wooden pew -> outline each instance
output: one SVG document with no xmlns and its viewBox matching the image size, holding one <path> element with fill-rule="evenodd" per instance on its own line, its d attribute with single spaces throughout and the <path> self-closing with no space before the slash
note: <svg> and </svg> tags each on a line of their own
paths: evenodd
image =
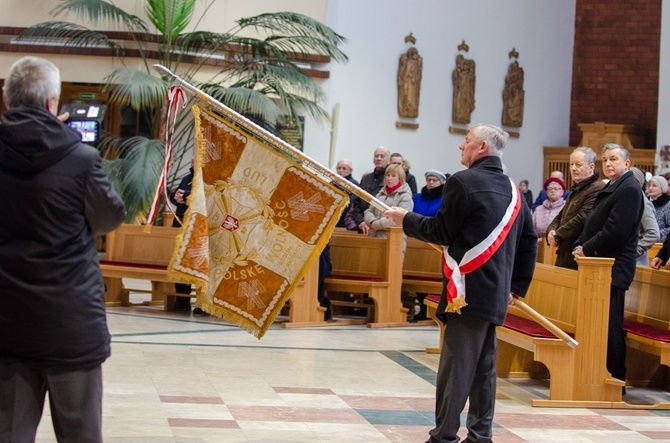
<svg viewBox="0 0 670 443">
<path fill-rule="evenodd" d="M 557 257 L 556 253 L 557 247 L 549 246 L 546 241 L 546 234 L 543 233 L 538 240 L 537 257 L 537 262 L 542 263 L 554 265 L 556 261 Z"/>
<path fill-rule="evenodd" d="M 440 294 L 442 289 L 442 271 L 441 252 L 430 244 L 414 238 L 408 237 L 407 246 L 402 271 L 402 292 L 417 293 Z"/>
<path fill-rule="evenodd" d="M 319 326 L 330 325 L 324 320 L 326 308 L 320 306 L 318 300 L 318 273 L 319 261 L 317 257 L 310 265 L 305 275 L 301 281 L 290 296 L 289 301 L 289 321 L 281 323 L 281 327 L 288 328 Z"/>
<path fill-rule="evenodd" d="M 519 377 L 550 378 L 549 400 L 535 399 L 531 402 L 535 406 L 619 408 L 634 407 L 621 401 L 623 382 L 612 378 L 606 368 L 606 351 L 612 259 L 587 257 L 579 259 L 579 271 L 564 269 L 541 263 L 537 264 L 533 280 L 524 301 L 530 306 L 575 338 L 580 343 L 576 349 L 572 349 L 532 320 L 519 308 L 511 306 L 505 324 L 497 329 L 499 352 L 497 364 L 498 375 L 502 377 Z M 434 317 L 437 302 L 433 299 L 428 301 L 430 315 Z M 444 333 L 445 325 L 441 324 L 441 338 Z"/>
<path fill-rule="evenodd" d="M 409 325 L 407 318 L 408 309 L 403 307 L 401 299 L 403 234 L 401 228 L 395 227 L 389 230 L 388 239 L 367 237 L 341 228 L 336 229 L 329 242 L 333 269 L 331 275 L 325 279 L 325 287 L 333 306 L 355 306 L 363 308 L 371 308 L 373 312 L 367 327 L 384 327 Z M 373 302 L 369 305 L 340 300 L 331 295 L 332 293 L 363 294 Z"/>
<path fill-rule="evenodd" d="M 185 294 L 176 294 L 173 280 L 167 277 L 167 266 L 172 255 L 178 229 L 164 226 L 153 226 L 150 234 L 143 233 L 144 225 L 121 224 L 116 230 L 106 235 L 106 258 L 99 263 L 107 288 L 105 296 L 107 306 L 129 306 L 129 289 L 125 288 L 121 278 L 148 280 L 152 282 L 152 300 L 163 303 L 165 310 L 172 309 L 176 296 L 189 296 Z"/>
<path fill-rule="evenodd" d="M 649 263 L 653 262 L 652 261 L 656 256 L 662 247 L 662 243 L 656 243 L 646 252 L 648 253 Z"/>
<path fill-rule="evenodd" d="M 656 385 L 667 386 L 669 381 L 668 372 L 670 364 L 670 271 L 664 270 L 654 270 L 648 267 L 638 266 L 633 282 L 625 297 L 625 313 L 624 328 L 627 332 L 627 377 L 630 384 L 641 386 L 651 386 Z"/>
</svg>

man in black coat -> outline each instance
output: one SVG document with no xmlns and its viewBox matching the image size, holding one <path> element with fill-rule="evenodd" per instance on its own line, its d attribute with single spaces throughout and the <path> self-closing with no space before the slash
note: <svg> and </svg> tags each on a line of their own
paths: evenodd
<svg viewBox="0 0 670 443">
<path fill-rule="evenodd" d="M 390 151 L 382 146 L 375 148 L 373 160 L 375 166 L 374 170 L 363 175 L 360 184 L 361 188 L 373 196 L 377 195 L 384 185 L 384 178 L 386 169 L 390 161 Z M 357 197 L 350 207 L 345 218 L 345 226 L 351 230 L 357 230 L 367 236 L 369 229 L 368 225 L 364 221 L 364 212 L 369 207 L 369 203 Z"/>
<path fill-rule="evenodd" d="M 337 174 L 341 176 L 347 180 L 352 184 L 356 186 L 360 187 L 360 183 L 352 176 L 353 168 L 351 160 L 346 159 L 342 159 L 337 162 L 336 166 L 336 170 Z M 346 227 L 345 219 L 347 215 L 348 210 L 347 210 L 342 213 L 336 227 Z M 352 193 L 349 193 L 349 204 L 348 209 L 350 209 L 354 204 L 357 199 L 356 195 Z"/>
<path fill-rule="evenodd" d="M 626 346 L 623 326 L 625 293 L 632 282 L 636 269 L 637 247 L 640 222 L 644 208 L 643 198 L 639 184 L 630 170 L 630 153 L 622 146 L 615 144 L 607 144 L 603 147 L 602 160 L 603 173 L 610 181 L 596 197 L 592 211 L 587 219 L 582 233 L 575 243 L 574 256 L 606 257 L 615 258 L 612 273 L 607 351 L 607 369 L 614 377 L 625 381 L 626 370 L 625 365 Z"/>
<path fill-rule="evenodd" d="M 9 110 L 0 118 L 0 192 L 3 196 L 2 225 L 0 234 L 0 440 L 15 442 L 33 441 L 42 415 L 45 396 L 48 391 L 53 425 L 58 441 L 102 442 L 102 363 L 110 356 L 110 335 L 107 327 L 103 283 L 94 236 L 113 230 L 124 220 L 125 212 L 122 200 L 112 188 L 102 167 L 102 161 L 97 149 L 81 143 L 80 134 L 56 118 L 60 93 L 60 73 L 53 63 L 37 57 L 23 57 L 13 64 L 4 84 L 3 98 Z"/>
<path fill-rule="evenodd" d="M 495 404 L 497 347 L 496 326 L 503 324 L 508 306 L 516 296 L 524 297 L 531 282 L 536 259 L 537 237 L 532 222 L 531 213 L 517 188 L 503 172 L 501 157 L 509 135 L 495 125 L 477 125 L 470 130 L 461 146 L 461 163 L 469 169 L 453 174 L 445 185 L 441 208 L 434 217 L 426 217 L 397 208 L 385 212 L 385 216 L 398 225 L 402 225 L 406 235 L 444 246 L 445 283 L 436 315 L 447 324 L 437 376 L 436 427 L 430 431 L 430 442 L 459 442 L 460 415 L 468 399 L 470 403 L 467 419 L 468 441 L 492 442 L 492 424 Z"/>
</svg>

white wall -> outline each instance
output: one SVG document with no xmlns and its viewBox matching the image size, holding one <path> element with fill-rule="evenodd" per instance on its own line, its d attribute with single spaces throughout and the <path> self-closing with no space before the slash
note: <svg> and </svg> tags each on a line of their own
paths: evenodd
<svg viewBox="0 0 670 443">
<path fill-rule="evenodd" d="M 520 53 L 519 62 L 525 73 L 525 110 L 523 128 L 508 128 L 520 132 L 520 139 L 510 139 L 504 158 L 510 176 L 517 180 L 529 179 L 535 195 L 542 186 L 543 146 L 568 146 L 575 11 L 575 0 L 507 0 L 501 3 L 482 0 L 420 0 L 413 2 L 398 0 L 329 0 L 328 24 L 349 40 L 344 50 L 351 59 L 347 64 L 331 66 L 331 77 L 324 85 L 330 98 L 327 109 L 340 102 L 340 112 L 335 159 L 348 158 L 354 160 L 354 176 L 358 178 L 372 167 L 372 152 L 379 144 L 402 153 L 411 163 L 420 186 L 424 185 L 423 172 L 433 167 L 451 173 L 461 169 L 459 146 L 464 136 L 450 133 L 452 106 L 452 74 L 459 45 L 463 39 L 470 47 L 467 57 L 476 61 L 476 106 L 471 122 L 501 124 L 502 92 L 509 62 L 508 54 L 514 47 Z M 423 58 L 423 75 L 418 130 L 396 129 L 397 113 L 397 73 L 399 56 L 410 47 L 403 40 L 411 31 L 417 39 L 416 46 Z M 305 152 L 323 164 L 328 164 L 329 128 L 307 124 Z"/>
</svg>

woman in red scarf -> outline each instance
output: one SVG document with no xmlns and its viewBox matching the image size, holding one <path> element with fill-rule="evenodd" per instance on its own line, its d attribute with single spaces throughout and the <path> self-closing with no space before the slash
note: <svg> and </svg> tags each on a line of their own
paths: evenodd
<svg viewBox="0 0 670 443">
<path fill-rule="evenodd" d="M 412 193 L 409 186 L 406 182 L 406 175 L 402 166 L 395 164 L 390 164 L 385 171 L 384 186 L 376 197 L 381 201 L 392 207 L 400 207 L 409 211 L 413 211 L 413 202 Z M 368 235 L 371 237 L 379 237 L 386 238 L 387 234 L 386 230 L 390 227 L 396 226 L 392 222 L 385 218 L 380 210 L 371 205 L 364 213 L 364 220 L 370 229 Z M 406 246 L 406 235 L 403 247 L 403 254 Z"/>
</svg>

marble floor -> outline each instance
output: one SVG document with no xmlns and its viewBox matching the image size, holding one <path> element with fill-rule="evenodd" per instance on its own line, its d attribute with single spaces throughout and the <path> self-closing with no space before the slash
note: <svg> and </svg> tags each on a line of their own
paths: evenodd
<svg viewBox="0 0 670 443">
<path fill-rule="evenodd" d="M 386 329 L 372 329 L 361 326 L 343 326 L 285 329 L 280 327 L 281 316 L 260 341 L 251 335 L 218 319 L 185 313 L 164 312 L 156 305 L 108 309 L 108 321 L 112 337 L 112 356 L 104 365 L 104 436 L 106 442 L 276 442 L 424 442 L 434 422 L 434 387 L 438 356 L 424 353 L 426 346 L 436 346 L 438 332 L 436 325 Z M 532 398 L 548 398 L 548 381 L 542 380 L 499 379 L 494 428 L 494 442 L 670 442 L 670 411 L 534 408 L 529 404 Z M 630 388 L 626 399 L 633 402 L 637 395 L 670 401 L 669 391 Z M 38 442 L 55 442 L 48 407 L 38 430 Z"/>
</svg>

